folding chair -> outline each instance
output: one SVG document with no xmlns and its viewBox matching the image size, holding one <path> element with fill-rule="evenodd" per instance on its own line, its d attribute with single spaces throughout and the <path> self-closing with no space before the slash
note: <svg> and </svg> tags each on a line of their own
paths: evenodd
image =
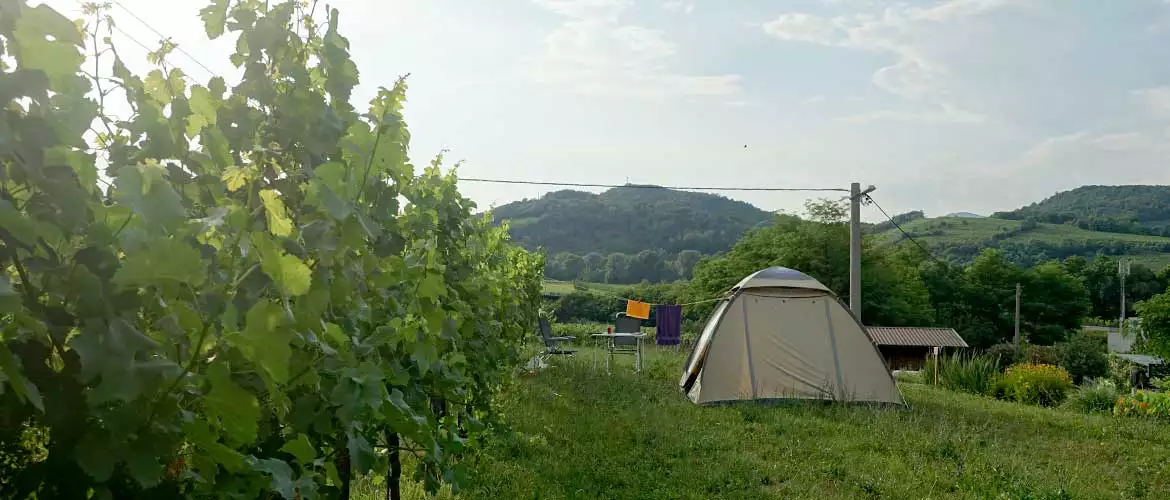
<svg viewBox="0 0 1170 500">
<path fill-rule="evenodd" d="M 610 374 L 610 368 L 611 360 L 614 354 L 629 354 L 635 356 L 635 371 L 640 373 L 642 364 L 640 344 L 642 339 L 634 337 L 622 337 L 616 336 L 609 339 L 606 362 L 606 371 Z M 614 333 L 640 333 L 642 320 L 628 316 L 624 313 L 618 313 L 615 319 Z"/>
<path fill-rule="evenodd" d="M 539 322 L 539 329 L 545 348 L 538 356 L 542 362 L 546 360 L 553 355 L 558 355 L 571 356 L 577 351 L 574 349 L 566 349 L 560 345 L 572 341 L 576 338 L 572 336 L 552 336 L 551 327 L 546 319 L 540 317 Z"/>
</svg>

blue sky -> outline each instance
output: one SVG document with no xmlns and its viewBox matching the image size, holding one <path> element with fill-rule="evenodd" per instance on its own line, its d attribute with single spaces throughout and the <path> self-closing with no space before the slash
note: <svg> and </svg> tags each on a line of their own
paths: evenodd
<svg viewBox="0 0 1170 500">
<path fill-rule="evenodd" d="M 362 73 L 361 103 L 401 74 L 411 73 L 407 116 L 413 133 L 412 156 L 417 165 L 446 148 L 449 160 L 464 160 L 463 176 L 579 182 L 800 187 L 847 187 L 850 180 L 878 186 L 874 196 L 890 212 L 922 209 L 932 216 L 954 211 L 987 212 L 1010 209 L 1083 184 L 1170 183 L 1170 0 L 969 0 L 890 2 L 874 0 L 343 0 L 334 2 Z M 236 71 L 227 61 L 231 40 L 206 41 L 197 14 L 201 1 L 119 0 L 229 81 Z M 542 194 L 547 188 L 467 184 L 461 189 L 484 207 Z M 766 209 L 796 211 L 811 194 L 726 193 Z M 123 30 L 151 46 L 160 38 L 117 6 L 112 12 Z M 144 52 L 120 34 L 113 37 L 133 69 L 146 71 Z M 210 76 L 179 53 L 171 60 L 200 81 Z M 75 18 L 80 10 L 72 0 L 47 2 Z"/>
</svg>

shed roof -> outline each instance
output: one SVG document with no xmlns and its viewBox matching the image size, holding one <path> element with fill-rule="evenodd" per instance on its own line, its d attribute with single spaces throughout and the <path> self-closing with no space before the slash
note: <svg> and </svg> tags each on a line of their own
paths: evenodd
<svg viewBox="0 0 1170 500">
<path fill-rule="evenodd" d="M 1117 356 L 1143 366 L 1158 365 L 1162 364 L 1163 362 L 1160 358 L 1148 355 L 1132 354 L 1117 354 Z"/>
<path fill-rule="evenodd" d="M 968 347 L 967 343 L 962 339 L 954 329 L 948 328 L 902 327 L 877 327 L 871 326 L 866 328 L 875 344 L 880 345 L 903 346 L 952 347 Z"/>
</svg>

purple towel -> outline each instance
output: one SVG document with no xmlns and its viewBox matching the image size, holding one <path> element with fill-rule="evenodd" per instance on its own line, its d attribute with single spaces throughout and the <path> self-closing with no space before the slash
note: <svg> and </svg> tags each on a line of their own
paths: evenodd
<svg viewBox="0 0 1170 500">
<path fill-rule="evenodd" d="M 656 345 L 678 345 L 680 342 L 682 315 L 682 306 L 678 305 L 658 305 L 656 308 Z"/>
</svg>

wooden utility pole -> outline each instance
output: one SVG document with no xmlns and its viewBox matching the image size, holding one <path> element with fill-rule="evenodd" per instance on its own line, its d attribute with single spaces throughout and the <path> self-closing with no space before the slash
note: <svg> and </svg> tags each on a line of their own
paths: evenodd
<svg viewBox="0 0 1170 500">
<path fill-rule="evenodd" d="M 1123 258 L 1118 260 L 1118 269 L 1120 280 L 1120 315 L 1118 328 L 1120 333 L 1124 335 L 1125 331 L 1124 329 L 1126 317 L 1126 296 L 1125 298 L 1126 289 L 1125 282 L 1130 270 L 1129 262 Z"/>
<path fill-rule="evenodd" d="M 1020 315 L 1021 293 L 1021 287 L 1020 283 L 1016 283 L 1015 302 L 1014 341 L 1013 342 L 1017 349 L 1018 349 L 1020 342 Z"/>
<path fill-rule="evenodd" d="M 874 186 L 869 186 L 866 190 L 862 191 L 859 183 L 853 182 L 850 187 L 850 256 L 849 279 L 849 308 L 858 321 L 862 322 L 861 309 L 861 259 L 862 237 L 860 215 L 861 198 L 876 189 Z"/>
</svg>

